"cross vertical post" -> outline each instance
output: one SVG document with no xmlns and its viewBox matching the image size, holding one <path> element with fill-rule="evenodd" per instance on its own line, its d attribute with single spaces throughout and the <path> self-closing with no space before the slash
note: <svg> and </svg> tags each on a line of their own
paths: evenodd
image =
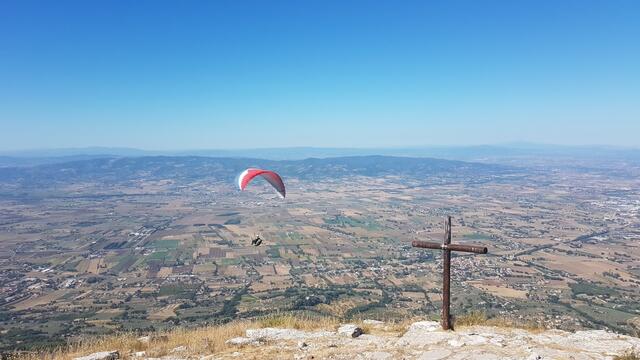
<svg viewBox="0 0 640 360">
<path fill-rule="evenodd" d="M 443 250 L 443 278 L 442 299 L 443 303 L 441 312 L 442 318 L 441 325 L 444 330 L 451 330 L 452 326 L 450 310 L 450 288 L 451 266 L 451 251 L 457 251 L 480 254 L 486 254 L 488 251 L 487 247 L 476 245 L 451 244 L 452 235 L 451 232 L 451 216 L 447 216 L 445 220 L 444 238 L 442 243 L 422 241 L 416 240 L 412 242 L 412 247 Z"/>
<path fill-rule="evenodd" d="M 450 302 L 450 273 L 451 251 L 445 247 L 451 243 L 451 216 L 448 216 L 445 222 L 445 230 L 443 242 L 443 297 L 442 320 L 442 327 L 445 331 L 451 329 Z"/>
</svg>

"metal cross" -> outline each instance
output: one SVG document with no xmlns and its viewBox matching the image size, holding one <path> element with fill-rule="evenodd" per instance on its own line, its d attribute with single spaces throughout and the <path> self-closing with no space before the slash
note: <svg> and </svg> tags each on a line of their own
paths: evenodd
<svg viewBox="0 0 640 360">
<path fill-rule="evenodd" d="M 435 249 L 443 250 L 443 290 L 442 297 L 443 301 L 442 312 L 442 329 L 447 330 L 452 329 L 450 310 L 450 273 L 451 251 L 456 251 L 480 254 L 486 254 L 488 251 L 487 247 L 472 245 L 451 244 L 451 216 L 448 216 L 445 221 L 445 230 L 444 239 L 442 244 L 434 242 L 420 241 L 412 241 L 412 247 Z"/>
</svg>

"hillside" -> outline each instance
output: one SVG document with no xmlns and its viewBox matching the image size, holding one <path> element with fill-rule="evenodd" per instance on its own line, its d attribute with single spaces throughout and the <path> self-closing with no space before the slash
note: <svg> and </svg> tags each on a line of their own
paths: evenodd
<svg viewBox="0 0 640 360">
<path fill-rule="evenodd" d="M 578 331 L 573 333 L 557 330 L 522 329 L 507 327 L 477 325 L 473 326 L 462 326 L 456 331 L 442 331 L 438 323 L 433 321 L 418 321 L 402 323 L 387 323 L 366 319 L 358 324 L 340 324 L 327 320 L 314 321 L 284 316 L 249 322 L 234 322 L 225 325 L 189 330 L 177 330 L 164 334 L 155 334 L 139 337 L 128 335 L 109 337 L 72 348 L 70 352 L 60 352 L 47 355 L 56 358 L 90 360 L 118 358 L 147 359 L 155 358 L 168 359 L 369 359 L 586 359 L 635 359 L 640 348 L 640 339 L 601 330 Z"/>
</svg>

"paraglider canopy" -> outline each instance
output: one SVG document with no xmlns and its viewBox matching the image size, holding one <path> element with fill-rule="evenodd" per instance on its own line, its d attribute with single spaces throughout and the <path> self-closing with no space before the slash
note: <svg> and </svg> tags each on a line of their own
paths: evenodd
<svg viewBox="0 0 640 360">
<path fill-rule="evenodd" d="M 280 176 L 276 173 L 272 171 L 259 169 L 255 168 L 250 168 L 243 171 L 238 178 L 238 185 L 240 190 L 244 190 L 246 187 L 255 177 L 260 176 L 267 180 L 276 190 L 281 197 L 284 198 L 286 193 L 285 186 Z"/>
</svg>

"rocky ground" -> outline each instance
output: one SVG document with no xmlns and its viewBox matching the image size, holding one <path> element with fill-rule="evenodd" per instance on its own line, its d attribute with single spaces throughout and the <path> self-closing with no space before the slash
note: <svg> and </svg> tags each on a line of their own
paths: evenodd
<svg viewBox="0 0 640 360">
<path fill-rule="evenodd" d="M 226 340 L 231 347 L 218 354 L 192 354 L 187 347 L 178 347 L 162 358 L 166 360 L 194 358 L 205 359 L 401 359 L 577 359 L 611 359 L 630 351 L 640 352 L 640 338 L 632 337 L 599 330 L 580 331 L 573 333 L 557 330 L 549 330 L 533 332 L 521 329 L 480 326 L 465 327 L 454 331 L 442 331 L 437 322 L 425 321 L 413 323 L 404 334 L 390 329 L 386 324 L 369 320 L 366 334 L 360 334 L 359 328 L 353 325 L 343 326 L 336 331 L 307 331 L 275 328 L 247 329 L 244 336 Z M 143 352 L 127 355 L 141 359 L 148 359 Z"/>
</svg>

